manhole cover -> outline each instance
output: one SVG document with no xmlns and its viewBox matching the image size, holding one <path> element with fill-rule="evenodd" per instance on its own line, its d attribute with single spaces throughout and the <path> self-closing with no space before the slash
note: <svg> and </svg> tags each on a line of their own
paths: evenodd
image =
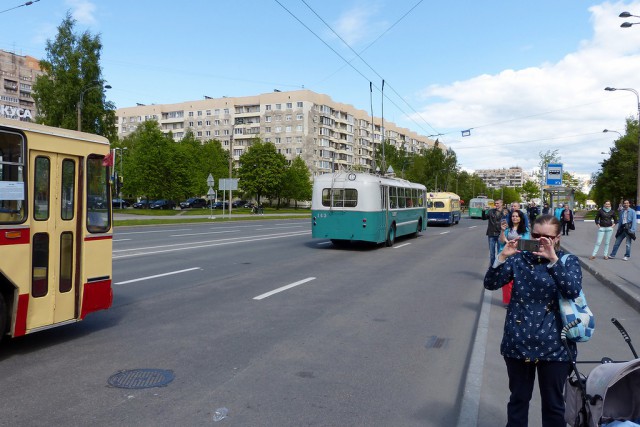
<svg viewBox="0 0 640 427">
<path fill-rule="evenodd" d="M 109 385 L 119 388 L 132 389 L 142 389 L 156 387 L 162 387 L 174 380 L 174 374 L 172 370 L 152 369 L 134 369 L 120 371 L 112 375 L 108 380 Z"/>
</svg>

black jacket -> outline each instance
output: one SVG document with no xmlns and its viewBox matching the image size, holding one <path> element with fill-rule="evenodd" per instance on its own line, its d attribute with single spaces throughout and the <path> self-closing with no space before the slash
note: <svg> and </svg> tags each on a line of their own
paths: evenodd
<svg viewBox="0 0 640 427">
<path fill-rule="evenodd" d="M 501 232 L 501 221 L 504 217 L 506 220 L 508 212 L 504 207 L 501 212 L 495 208 L 489 210 L 488 215 L 488 221 L 486 235 L 492 237 L 498 237 Z"/>
<path fill-rule="evenodd" d="M 601 208 L 597 212 L 595 219 L 596 224 L 602 227 L 609 227 L 613 226 L 618 223 L 617 213 L 614 209 L 610 209 L 608 213 Z"/>
</svg>

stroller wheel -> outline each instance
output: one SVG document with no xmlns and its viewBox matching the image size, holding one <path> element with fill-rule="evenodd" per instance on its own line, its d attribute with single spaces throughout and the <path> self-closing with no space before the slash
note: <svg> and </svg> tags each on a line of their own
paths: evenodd
<svg viewBox="0 0 640 427">
<path fill-rule="evenodd" d="M 613 360 L 611 358 L 607 357 L 603 357 L 601 360 L 601 362 L 602 364 L 613 363 Z"/>
</svg>

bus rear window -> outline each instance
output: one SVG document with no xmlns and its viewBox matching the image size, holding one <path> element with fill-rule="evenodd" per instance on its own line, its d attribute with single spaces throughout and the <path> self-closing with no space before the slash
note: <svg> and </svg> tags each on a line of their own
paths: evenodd
<svg viewBox="0 0 640 427">
<path fill-rule="evenodd" d="M 340 189 L 336 188 L 332 189 L 328 188 L 324 188 L 322 192 L 322 205 L 328 207 L 356 207 L 358 200 L 358 193 L 356 189 Z"/>
<path fill-rule="evenodd" d="M 25 204 L 26 194 L 24 179 L 25 168 L 24 167 L 24 161 L 25 145 L 23 136 L 14 132 L 0 131 L 0 224 L 17 223 L 23 222 L 26 218 L 26 208 Z"/>
</svg>

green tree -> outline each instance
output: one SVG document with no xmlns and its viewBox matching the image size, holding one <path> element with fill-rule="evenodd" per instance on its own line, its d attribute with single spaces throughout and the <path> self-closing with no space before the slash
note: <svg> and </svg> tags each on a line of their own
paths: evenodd
<svg viewBox="0 0 640 427">
<path fill-rule="evenodd" d="M 275 147 L 272 143 L 264 143 L 258 138 L 252 139 L 251 146 L 240 157 L 240 166 L 238 170 L 239 185 L 244 191 L 256 196 L 256 199 L 259 205 L 262 196 L 266 195 L 270 196 L 275 195 L 280 191 L 285 174 L 286 164 L 286 159 L 282 154 L 278 153 Z"/>
<path fill-rule="evenodd" d="M 615 207 L 622 198 L 627 198 L 634 199 L 636 194 L 638 167 L 637 152 L 638 154 L 638 121 L 628 117 L 626 124 L 626 133 L 620 138 L 615 141 L 614 146 L 610 151 L 610 157 L 602 162 L 602 168 L 592 177 L 594 184 L 592 191 L 593 199 L 598 205 L 602 205 L 606 200 L 610 200 Z"/>
<path fill-rule="evenodd" d="M 294 200 L 296 210 L 298 201 L 306 201 L 311 200 L 312 194 L 312 184 L 310 172 L 304 161 L 301 157 L 296 157 L 286 169 L 285 177 L 283 186 L 282 197 Z"/>
<path fill-rule="evenodd" d="M 523 185 L 520 192 L 526 200 L 529 200 L 540 197 L 540 189 L 539 184 L 533 181 L 527 180 Z"/>
<path fill-rule="evenodd" d="M 216 182 L 215 187 L 219 188 L 220 179 L 229 178 L 229 161 L 230 155 L 228 151 L 223 148 L 221 142 L 217 140 L 210 140 L 203 143 L 199 149 L 199 157 L 198 161 L 200 168 L 198 173 L 197 182 L 199 186 L 198 189 L 194 194 L 206 194 L 208 190 L 206 179 L 210 173 Z"/>
<path fill-rule="evenodd" d="M 44 74 L 37 77 L 33 87 L 33 97 L 38 109 L 36 121 L 43 124 L 70 129 L 78 129 L 77 110 L 82 96 L 82 130 L 105 136 L 111 141 L 116 141 L 115 106 L 112 102 L 105 100 L 104 85 L 100 63 L 102 44 L 99 36 L 92 36 L 88 31 L 81 34 L 74 33 L 75 22 L 68 11 L 59 28 L 55 41 L 47 40 L 46 47 L 46 59 L 40 61 L 39 65 Z"/>
</svg>

